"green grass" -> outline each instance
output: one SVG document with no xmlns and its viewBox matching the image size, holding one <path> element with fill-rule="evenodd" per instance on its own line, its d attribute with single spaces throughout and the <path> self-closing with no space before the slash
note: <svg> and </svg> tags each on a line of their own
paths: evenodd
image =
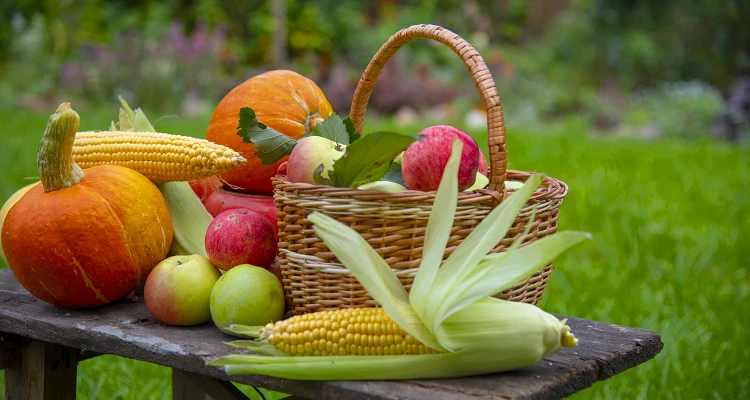
<svg viewBox="0 0 750 400">
<path fill-rule="evenodd" d="M 575 395 L 578 399 L 642 398 L 678 399 L 683 398 L 747 398 L 750 350 L 743 343 L 749 332 L 745 305 L 750 299 L 750 277 L 747 269 L 750 253 L 750 148 L 705 141 L 687 142 L 664 140 L 645 142 L 634 139 L 591 136 L 588 122 L 571 118 L 563 123 L 531 129 L 510 129 L 508 141 L 510 169 L 543 172 L 566 182 L 571 190 L 560 211 L 560 229 L 591 231 L 595 239 L 569 252 L 557 261 L 542 305 L 547 311 L 652 330 L 660 333 L 665 344 L 663 352 L 653 360 Z M 169 369 L 109 355 L 80 363 L 78 387 L 79 398 L 159 399 L 169 396 Z M 47 117 L 18 111 L 0 113 L 0 140 L 2 144 L 0 198 L 5 198 L 29 181 L 23 178 L 36 176 L 34 156 Z M 196 118 L 161 120 L 156 126 L 162 131 L 202 136 L 209 116 Z M 82 129 L 100 129 L 106 127 L 113 110 L 83 110 Z M 387 122 L 375 121 L 365 131 L 390 128 Z M 486 138 L 477 133 L 480 143 Z"/>
</svg>

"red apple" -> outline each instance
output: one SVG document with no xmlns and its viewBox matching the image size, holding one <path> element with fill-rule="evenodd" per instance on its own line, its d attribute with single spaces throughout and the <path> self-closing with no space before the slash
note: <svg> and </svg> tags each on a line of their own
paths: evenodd
<svg viewBox="0 0 750 400">
<path fill-rule="evenodd" d="M 211 262 L 217 267 L 223 270 L 228 270 L 240 264 L 249 264 L 264 268 L 268 267 L 275 259 L 278 248 L 278 241 L 274 225 L 264 216 L 251 210 L 239 208 L 225 211 L 215 217 L 207 229 L 205 240 L 206 251 Z"/>
<path fill-rule="evenodd" d="M 204 323 L 211 319 L 210 310 L 210 297 L 214 285 L 221 276 L 219 270 L 214 267 L 208 259 L 200 255 L 180 255 L 167 258 L 158 264 L 149 274 L 144 287 L 144 299 L 149 312 L 159 321 L 171 325 L 186 326 Z"/>
<path fill-rule="evenodd" d="M 480 173 L 485 176 L 489 176 L 489 172 L 488 163 L 486 157 L 485 157 L 483 152 L 480 151 L 480 155 L 479 164 L 477 172 Z"/>
<path fill-rule="evenodd" d="M 212 216 L 217 216 L 226 210 L 242 208 L 254 211 L 266 217 L 274 226 L 274 231 L 277 231 L 277 211 L 273 196 L 263 195 L 255 195 L 231 191 L 224 188 L 218 188 L 209 195 L 203 202 L 206 209 Z"/>
<path fill-rule="evenodd" d="M 344 154 L 345 146 L 339 145 L 335 142 L 325 138 L 317 136 L 311 136 L 299 140 L 289 156 L 287 167 L 287 175 L 290 182 L 298 182 L 314 184 L 316 183 L 313 176 L 314 171 L 322 164 L 325 166 L 322 176 L 328 179 L 328 170 L 333 169 L 333 163 Z"/>
<path fill-rule="evenodd" d="M 463 190 L 471 186 L 474 182 L 479 165 L 481 152 L 473 138 L 461 130 L 451 126 L 441 125 L 426 128 L 418 134 L 426 136 L 423 140 L 412 143 L 404 153 L 402 164 L 402 174 L 407 187 L 412 190 L 431 191 L 437 190 L 442 178 L 443 172 L 451 155 L 454 138 L 459 138 L 463 143 L 463 147 L 458 176 L 459 190 Z"/>
<path fill-rule="evenodd" d="M 277 170 L 277 175 L 287 175 L 288 169 L 288 162 L 286 161 L 279 165 L 279 166 Z"/>
</svg>

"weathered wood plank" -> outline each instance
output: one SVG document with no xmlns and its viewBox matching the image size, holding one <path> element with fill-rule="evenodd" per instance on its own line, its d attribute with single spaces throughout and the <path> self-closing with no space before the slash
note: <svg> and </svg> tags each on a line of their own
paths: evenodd
<svg viewBox="0 0 750 400">
<path fill-rule="evenodd" d="M 0 334 L 0 370 L 8 368 L 14 368 L 20 366 L 21 354 L 21 349 L 24 343 L 24 339 L 14 335 Z"/>
<path fill-rule="evenodd" d="M 191 327 L 172 327 L 159 323 L 151 317 L 142 301 L 135 303 L 118 302 L 93 310 L 67 310 L 43 302 L 34 298 L 16 284 L 9 271 L 0 270 L 0 331 L 61 344 L 100 353 L 112 354 L 145 361 L 215 378 L 239 382 L 297 395 L 304 398 L 348 398 L 369 399 L 408 398 L 433 400 L 437 398 L 466 399 L 500 398 L 521 399 L 560 398 L 583 389 L 654 357 L 663 347 L 659 334 L 644 330 L 573 318 L 568 322 L 580 341 L 580 345 L 549 356 L 533 368 L 523 371 L 457 379 L 398 381 L 311 382 L 287 380 L 257 375 L 227 377 L 220 368 L 206 366 L 205 362 L 222 355 L 241 352 L 222 343 L 233 339 L 209 324 Z"/>
<path fill-rule="evenodd" d="M 8 400 L 75 400 L 76 394 L 76 382 L 78 349 L 38 340 L 33 340 L 22 347 L 20 366 L 5 370 L 5 389 Z"/>
<path fill-rule="evenodd" d="M 193 373 L 173 369 L 173 386 L 177 377 L 180 383 L 187 381 L 193 386 L 206 395 L 209 399 L 216 400 L 248 400 L 247 396 L 230 382 Z M 178 398 L 172 397 L 176 400 Z"/>
</svg>

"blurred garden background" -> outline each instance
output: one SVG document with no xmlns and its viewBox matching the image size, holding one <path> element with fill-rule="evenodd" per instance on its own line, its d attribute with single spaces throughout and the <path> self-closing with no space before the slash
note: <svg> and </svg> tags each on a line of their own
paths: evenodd
<svg viewBox="0 0 750 400">
<path fill-rule="evenodd" d="M 0 199 L 5 199 L 36 176 L 35 152 L 48 117 L 61 101 L 70 101 L 82 117 L 82 130 L 106 129 L 117 116 L 118 96 L 145 110 L 159 131 L 203 137 L 214 107 L 231 88 L 259 72 L 281 68 L 292 69 L 316 81 L 339 114 L 346 115 L 360 74 L 380 45 L 401 28 L 420 23 L 440 24 L 464 37 L 478 49 L 493 72 L 506 115 L 510 169 L 545 172 L 571 186 L 560 213 L 559 228 L 591 231 L 594 240 L 569 252 L 557 262 L 541 307 L 551 312 L 654 330 L 661 334 L 666 347 L 657 358 L 573 396 L 583 398 L 746 398 L 750 381 L 750 351 L 743 343 L 750 333 L 745 304 L 750 300 L 750 99 L 750 3 L 736 0 L 653 1 L 639 0 L 432 0 L 422 1 L 288 0 L 40 1 L 0 1 Z M 438 124 L 451 124 L 469 132 L 481 143 L 487 139 L 482 102 L 464 66 L 450 50 L 436 43 L 420 40 L 403 48 L 385 69 L 370 103 L 365 131 L 387 129 L 408 132 Z M 169 369 L 105 355 L 79 364 L 78 398 L 162 399 L 170 396 Z"/>
</svg>

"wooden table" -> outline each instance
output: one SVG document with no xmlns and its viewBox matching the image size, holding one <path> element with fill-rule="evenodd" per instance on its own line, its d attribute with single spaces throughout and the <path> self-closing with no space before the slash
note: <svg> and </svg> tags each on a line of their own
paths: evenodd
<svg viewBox="0 0 750 400">
<path fill-rule="evenodd" d="M 216 400 L 246 398 L 229 381 L 242 383 L 294 394 L 294 398 L 413 399 L 548 399 L 565 397 L 653 358 L 663 347 L 660 336 L 650 331 L 573 318 L 568 323 L 580 341 L 580 345 L 548 356 L 533 368 L 522 371 L 455 379 L 395 381 L 295 381 L 257 375 L 228 376 L 219 368 L 206 366 L 206 362 L 218 356 L 240 351 L 222 344 L 233 338 L 222 333 L 210 323 L 192 327 L 171 327 L 153 320 L 142 300 L 133 303 L 121 301 L 92 310 L 72 310 L 56 307 L 33 297 L 21 287 L 8 269 L 0 269 L 0 369 L 5 369 L 5 387 L 7 399 L 75 399 L 77 362 L 102 354 L 110 354 L 153 363 L 173 368 L 173 399 L 205 399 L 206 393 Z"/>
</svg>

